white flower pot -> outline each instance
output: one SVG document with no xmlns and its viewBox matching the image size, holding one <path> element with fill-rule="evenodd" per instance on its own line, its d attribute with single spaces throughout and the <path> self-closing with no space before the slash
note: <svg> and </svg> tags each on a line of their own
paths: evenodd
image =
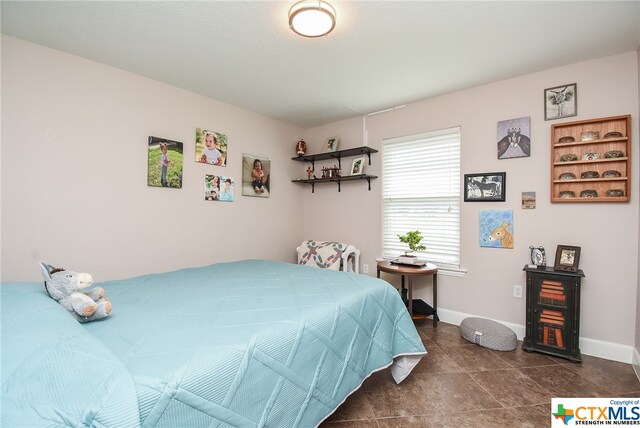
<svg viewBox="0 0 640 428">
<path fill-rule="evenodd" d="M 418 260 L 416 256 L 411 256 L 403 255 L 398 257 L 398 263 L 407 264 L 413 264 L 417 263 Z"/>
</svg>

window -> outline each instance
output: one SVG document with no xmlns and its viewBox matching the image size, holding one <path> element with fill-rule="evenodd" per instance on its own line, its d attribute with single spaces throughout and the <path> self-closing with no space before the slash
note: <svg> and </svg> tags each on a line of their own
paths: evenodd
<svg viewBox="0 0 640 428">
<path fill-rule="evenodd" d="M 425 238 L 421 241 L 428 249 L 417 253 L 419 257 L 435 263 L 443 268 L 458 269 L 460 262 L 460 127 L 412 136 L 383 140 L 382 166 L 383 190 L 383 257 L 388 258 L 396 258 L 409 248 L 398 240 L 398 236 L 412 230 L 420 230 Z"/>
</svg>

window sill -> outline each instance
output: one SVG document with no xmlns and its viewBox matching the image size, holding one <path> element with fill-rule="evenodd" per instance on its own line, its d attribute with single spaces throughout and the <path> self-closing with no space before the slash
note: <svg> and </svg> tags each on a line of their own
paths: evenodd
<svg viewBox="0 0 640 428">
<path fill-rule="evenodd" d="M 467 274 L 467 269 L 460 267 L 446 266 L 442 266 L 438 265 L 438 274 L 440 275 L 456 277 L 463 277 Z"/>
</svg>

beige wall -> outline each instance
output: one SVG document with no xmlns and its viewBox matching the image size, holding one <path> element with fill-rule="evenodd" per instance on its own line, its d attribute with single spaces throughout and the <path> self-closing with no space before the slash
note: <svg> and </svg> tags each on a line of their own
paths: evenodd
<svg viewBox="0 0 640 428">
<path fill-rule="evenodd" d="M 41 275 L 36 263 L 42 261 L 72 269 L 91 272 L 97 281 L 245 258 L 265 258 L 293 262 L 302 227 L 297 203 L 303 190 L 290 182 L 295 166 L 290 160 L 295 142 L 301 137 L 300 129 L 152 80 L 46 48 L 3 36 L 2 49 L 2 280 L 39 280 Z M 185 151 L 182 189 L 149 188 L 146 183 L 147 159 L 147 138 L 150 134 L 183 142 Z M 270 156 L 273 171 L 271 184 L 272 196 L 268 199 L 241 197 L 241 162 L 242 152 Z M 229 135 L 228 167 L 217 167 L 195 163 L 195 127 L 211 128 Z M 229 175 L 236 179 L 235 203 L 204 202 L 202 179 L 206 173 Z"/>
<path fill-rule="evenodd" d="M 635 335 L 635 344 L 634 367 L 635 367 L 637 376 L 640 378 L 640 291 L 637 295 L 636 312 Z M 636 284 L 640 284 L 640 251 L 639 249 L 638 258 L 638 273 L 636 279 Z M 640 83 L 640 48 L 637 52 L 638 66 L 638 80 Z M 639 122 L 638 118 L 636 116 L 636 120 L 632 122 L 634 126 L 637 126 Z M 638 94 L 638 102 L 640 105 L 640 85 L 639 83 Z M 640 238 L 638 241 L 638 245 L 640 245 Z M 640 202 L 635 201 L 636 205 Z"/>
<path fill-rule="evenodd" d="M 380 179 L 373 181 L 370 193 L 363 182 L 344 183 L 340 194 L 334 184 L 318 186 L 314 195 L 309 187 L 291 184 L 290 179 L 304 176 L 305 165 L 290 161 L 294 145 L 303 130 L 167 85 L 83 59 L 3 36 L 2 41 L 2 203 L 1 212 L 2 280 L 40 280 L 36 262 L 43 261 L 93 273 L 97 281 L 243 258 L 266 258 L 293 262 L 295 245 L 305 238 L 332 239 L 351 242 L 362 249 L 362 260 L 375 276 L 375 259 L 381 255 Z M 512 298 L 512 284 L 524 284 L 523 265 L 528 262 L 530 244 L 545 245 L 551 265 L 557 244 L 582 246 L 581 266 L 587 275 L 583 284 L 581 335 L 592 340 L 618 344 L 631 349 L 639 341 L 636 314 L 640 307 L 637 285 L 639 276 L 638 149 L 633 152 L 630 204 L 550 204 L 549 194 L 550 121 L 543 121 L 543 89 L 565 83 L 578 82 L 578 116 L 566 121 L 632 113 L 633 148 L 638 148 L 638 54 L 630 53 L 549 70 L 429 99 L 367 119 L 368 145 L 381 150 L 382 139 L 457 126 L 462 126 L 462 173 L 507 171 L 507 201 L 503 203 L 462 203 L 462 266 L 469 271 L 463 278 L 440 276 L 439 303 L 444 313 L 471 314 L 500 320 L 515 325 L 524 325 L 524 300 Z M 146 141 L 149 134 L 185 142 L 184 185 L 182 190 L 146 187 Z M 496 121 L 530 115 L 532 123 L 532 157 L 506 160 L 496 160 Z M 509 250 L 478 248 L 478 212 L 482 209 L 512 209 L 514 213 L 515 249 Z M 241 156 L 243 152 L 270 156 L 274 173 L 270 200 L 240 196 Z M 229 134 L 230 141 L 229 167 L 221 168 L 192 162 L 194 127 L 209 127 Z M 357 118 L 303 131 L 311 152 L 321 151 L 326 137 L 340 135 L 340 149 L 362 145 L 362 118 Z M 203 202 L 201 181 L 205 172 L 234 176 L 238 181 L 234 203 Z M 524 191 L 537 191 L 536 210 L 521 210 L 520 194 Z M 380 152 L 366 171 L 380 176 Z M 417 296 L 430 300 L 429 284 L 418 284 Z"/>
<path fill-rule="evenodd" d="M 587 274 L 583 283 L 581 337 L 623 345 L 630 356 L 635 337 L 638 267 L 638 70 L 637 52 L 629 53 L 549 70 L 441 96 L 408 105 L 403 109 L 370 117 L 367 121 L 369 145 L 379 150 L 383 139 L 426 132 L 460 125 L 462 129 L 462 173 L 506 171 L 506 203 L 461 203 L 461 231 L 462 265 L 469 272 L 462 278 L 439 276 L 439 306 L 454 313 L 478 315 L 521 326 L 525 323 L 525 301 L 512 297 L 513 284 L 524 284 L 525 278 L 522 268 L 529 260 L 529 244 L 542 245 L 547 249 L 548 264 L 552 265 L 557 244 L 582 246 L 580 266 Z M 577 82 L 578 116 L 562 120 L 568 121 L 627 114 L 632 114 L 633 153 L 631 203 L 551 204 L 549 200 L 550 158 L 550 125 L 561 121 L 544 121 L 543 89 L 573 82 Z M 304 236 L 337 239 L 354 243 L 362 249 L 362 263 L 367 263 L 373 276 L 376 257 L 381 257 L 381 179 L 373 182 L 372 191 L 368 192 L 362 183 L 347 183 L 340 194 L 333 186 L 318 187 L 313 195 L 309 191 L 304 194 Z M 480 248 L 478 242 L 478 212 L 484 209 L 511 209 L 514 216 L 515 246 L 513 250 Z M 496 121 L 531 116 L 532 154 L 527 158 L 498 160 L 496 154 Z M 321 150 L 324 139 L 331 135 L 340 135 L 342 148 L 354 147 L 362 144 L 362 119 L 358 118 L 307 130 L 305 135 L 312 151 Z M 536 191 L 537 205 L 535 210 L 521 210 L 520 201 L 522 191 Z M 380 176 L 381 153 L 373 155 L 373 165 L 366 171 Z M 431 301 L 431 288 L 424 283 L 417 291 L 421 298 Z"/>
</svg>

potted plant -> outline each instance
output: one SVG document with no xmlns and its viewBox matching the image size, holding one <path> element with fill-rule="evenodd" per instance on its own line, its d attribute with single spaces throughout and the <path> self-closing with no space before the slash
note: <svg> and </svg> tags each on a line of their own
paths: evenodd
<svg viewBox="0 0 640 428">
<path fill-rule="evenodd" d="M 420 231 L 416 230 L 414 231 L 410 231 L 403 235 L 397 235 L 401 242 L 408 244 L 409 250 L 405 250 L 405 254 L 399 257 L 398 260 L 399 263 L 416 264 L 417 260 L 417 256 L 410 254 L 411 252 L 418 251 L 422 251 L 426 249 L 426 247 L 420 243 L 423 237 Z"/>
</svg>

